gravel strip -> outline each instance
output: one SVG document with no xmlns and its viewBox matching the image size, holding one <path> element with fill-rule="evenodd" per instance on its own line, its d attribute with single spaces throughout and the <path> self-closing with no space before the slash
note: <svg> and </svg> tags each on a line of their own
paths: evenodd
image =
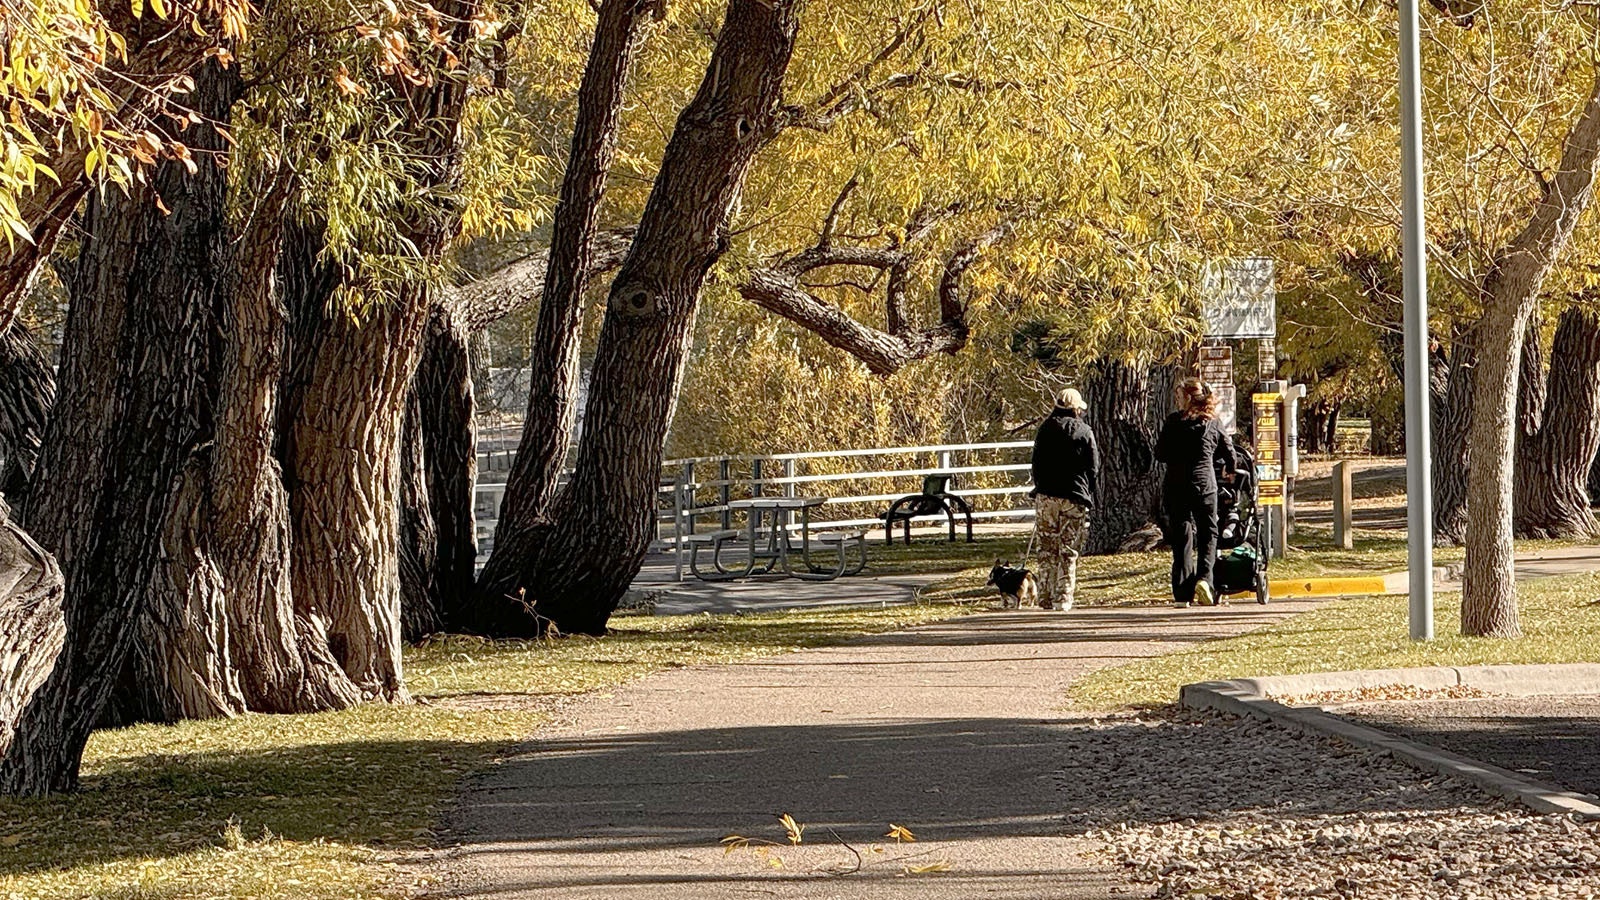
<svg viewBox="0 0 1600 900">
<path fill-rule="evenodd" d="M 1103 840 L 1106 861 L 1120 865 L 1132 880 L 1155 887 L 1157 897 L 1274 898 L 1303 897 L 1380 898 L 1600 898 L 1600 825 L 1529 813 L 1446 778 L 1425 776 L 1391 759 L 1267 723 L 1216 716 L 1174 715 L 1095 721 L 1079 732 L 1071 748 L 1081 764 L 1061 774 L 1057 787 L 1071 812 L 1066 817 L 1068 831 Z"/>
</svg>

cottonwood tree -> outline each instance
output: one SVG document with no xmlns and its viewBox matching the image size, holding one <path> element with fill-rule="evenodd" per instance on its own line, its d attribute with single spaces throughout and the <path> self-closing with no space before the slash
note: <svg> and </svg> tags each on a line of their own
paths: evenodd
<svg viewBox="0 0 1600 900">
<path fill-rule="evenodd" d="M 572 479 L 559 494 L 536 553 L 528 600 L 564 632 L 603 633 L 609 614 L 639 567 L 649 540 L 661 451 L 704 278 L 727 247 L 726 227 L 751 162 L 780 126 L 779 103 L 799 24 L 797 3 L 730 0 L 700 88 L 680 113 L 631 247 L 610 288 L 581 442 Z"/>
<path fill-rule="evenodd" d="M 1561 312 L 1556 323 L 1546 371 L 1524 365 L 1518 385 L 1538 384 L 1537 406 L 1519 415 L 1514 517 L 1517 535 L 1536 538 L 1585 538 L 1600 533 L 1588 489 L 1588 475 L 1600 450 L 1600 316 L 1579 296 L 1578 303 Z M 1537 361 L 1539 354 L 1526 351 L 1538 347 L 1539 335 L 1531 328 L 1525 343 L 1523 359 Z"/>
<path fill-rule="evenodd" d="M 627 78 L 647 24 L 665 14 L 661 0 L 603 0 L 583 78 L 578 90 L 576 120 L 555 218 L 529 364 L 530 394 L 516 458 L 508 479 L 495 536 L 496 548 L 482 575 L 484 599 L 479 625 L 501 630 L 494 622 L 510 594 L 531 581 L 531 558 L 550 519 L 550 509 L 571 442 L 578 373 L 583 304 L 593 266 L 594 246 L 608 177 L 615 157 Z"/>
<path fill-rule="evenodd" d="M 192 74 L 198 141 L 122 195 L 98 195 L 90 202 L 76 264 L 61 394 L 27 514 L 40 518 L 68 573 L 66 650 L 25 714 L 0 776 L 12 791 L 36 793 L 73 787 L 84 740 L 121 680 L 123 716 L 163 718 L 336 708 L 367 698 L 404 698 L 399 666 L 395 502 L 399 402 L 408 388 L 432 283 L 427 276 L 461 225 L 459 207 L 440 200 L 456 182 L 459 125 L 480 50 L 497 29 L 471 6 L 419 9 L 302 36 L 316 20 L 280 5 L 282 44 L 252 44 L 248 61 L 274 76 L 256 83 L 216 60 Z M 280 273 L 285 286 L 371 302 L 367 316 L 319 307 L 322 328 L 298 347 L 302 368 L 290 374 Z M 296 560 L 315 552 L 320 560 L 361 558 L 369 563 L 367 594 L 341 589 Z M 328 83 L 315 54 L 328 33 L 359 69 Z M 310 244 L 343 265 L 338 278 L 293 276 Z M 293 207 L 320 193 L 325 214 L 320 229 L 290 226 Z M 377 501 L 338 518 L 339 506 L 316 505 L 329 489 Z M 252 117 L 237 139 L 221 131 L 249 87 Z M 391 164 L 362 170 L 351 185 L 346 164 L 363 155 Z M 294 465 L 293 493 L 280 470 L 284 458 Z M 292 411 L 278 403 L 286 385 L 295 391 Z M 290 156 L 313 164 L 297 171 L 280 162 Z"/>
</svg>

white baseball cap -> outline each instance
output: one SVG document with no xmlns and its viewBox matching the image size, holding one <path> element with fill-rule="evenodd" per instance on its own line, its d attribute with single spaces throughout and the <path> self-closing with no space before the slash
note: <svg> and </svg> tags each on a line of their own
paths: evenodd
<svg viewBox="0 0 1600 900">
<path fill-rule="evenodd" d="M 1087 409 L 1087 404 L 1082 395 L 1077 389 L 1068 387 L 1062 390 L 1058 397 L 1058 401 L 1061 406 L 1074 410 L 1083 411 Z"/>
</svg>

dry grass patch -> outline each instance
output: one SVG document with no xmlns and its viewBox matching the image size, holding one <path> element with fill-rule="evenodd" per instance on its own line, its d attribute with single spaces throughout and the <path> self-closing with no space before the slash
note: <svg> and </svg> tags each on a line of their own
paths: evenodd
<svg viewBox="0 0 1600 900">
<path fill-rule="evenodd" d="M 466 774 L 487 765 L 541 725 L 560 699 L 612 687 L 664 667 L 736 661 L 939 620 L 966 612 L 962 607 L 921 605 L 886 610 L 794 613 L 739 617 L 627 618 L 618 620 L 610 638 L 494 642 L 455 637 L 436 640 L 407 652 L 409 684 L 421 702 L 403 707 L 369 706 L 338 713 L 296 716 L 264 716 L 101 731 L 92 738 L 86 757 L 82 793 L 27 802 L 0 798 L 0 898 L 146 900 L 355 900 L 401 896 L 405 891 L 405 851 L 430 844 L 436 815 Z"/>
</svg>

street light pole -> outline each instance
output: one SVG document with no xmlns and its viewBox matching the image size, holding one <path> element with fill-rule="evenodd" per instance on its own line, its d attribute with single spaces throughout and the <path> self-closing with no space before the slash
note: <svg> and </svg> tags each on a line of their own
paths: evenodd
<svg viewBox="0 0 1600 900">
<path fill-rule="evenodd" d="M 1424 178 L 1422 144 L 1422 105 L 1418 1 L 1399 0 L 1399 61 L 1403 183 L 1404 391 L 1407 467 L 1409 594 L 1410 638 L 1420 641 L 1433 639 L 1433 529 L 1429 376 L 1430 364 L 1427 303 L 1427 251 L 1424 218 Z"/>
</svg>

